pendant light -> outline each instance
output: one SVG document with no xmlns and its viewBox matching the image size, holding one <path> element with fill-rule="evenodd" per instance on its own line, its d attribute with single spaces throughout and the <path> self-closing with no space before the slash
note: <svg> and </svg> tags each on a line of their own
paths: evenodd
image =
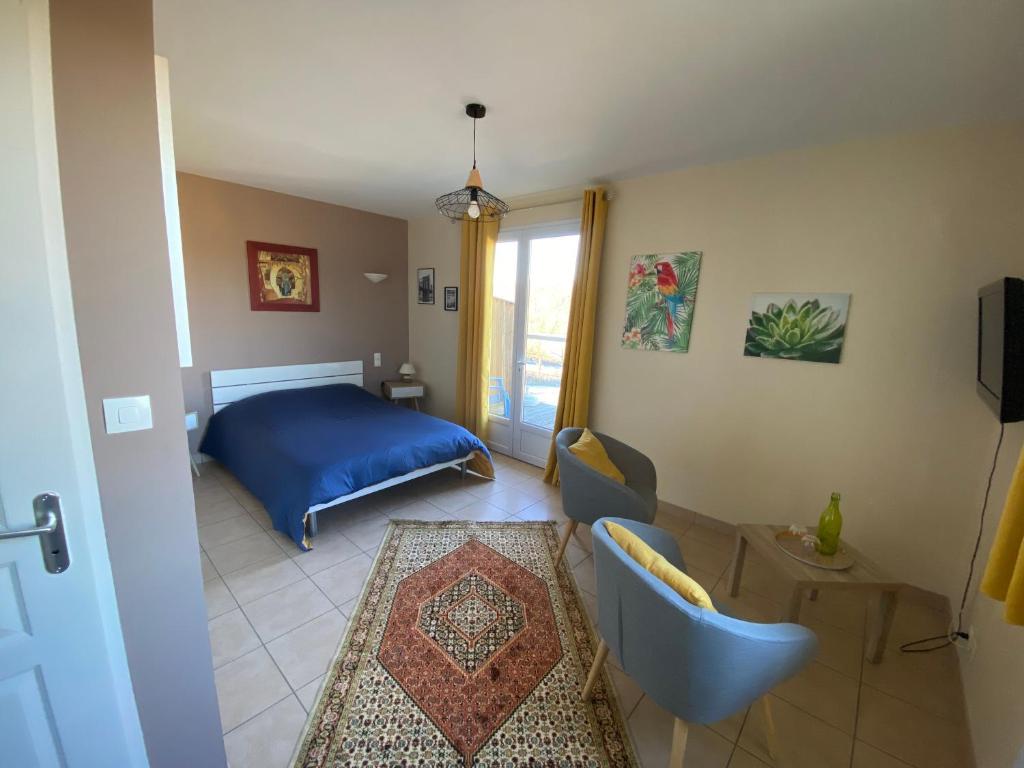
<svg viewBox="0 0 1024 768">
<path fill-rule="evenodd" d="M 500 220 L 510 211 L 509 206 L 502 200 L 483 189 L 482 179 L 476 165 L 476 120 L 483 118 L 487 112 L 483 104 L 470 103 L 466 107 L 466 114 L 473 119 L 473 166 L 467 179 L 465 187 L 437 198 L 435 204 L 441 213 L 454 221 L 473 220 L 486 222 Z"/>
</svg>

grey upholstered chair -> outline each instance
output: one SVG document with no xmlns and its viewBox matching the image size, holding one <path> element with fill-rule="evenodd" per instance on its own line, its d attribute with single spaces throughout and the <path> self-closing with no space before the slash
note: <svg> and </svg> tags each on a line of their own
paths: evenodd
<svg viewBox="0 0 1024 768">
<path fill-rule="evenodd" d="M 579 428 L 565 428 L 558 433 L 555 440 L 563 509 L 571 522 L 560 545 L 556 558 L 556 566 L 561 559 L 570 538 L 580 522 L 590 525 L 601 517 L 624 518 L 646 523 L 653 521 L 657 510 L 657 479 L 655 467 L 649 458 L 631 447 L 605 434 L 594 432 L 612 461 L 625 476 L 625 484 L 619 483 L 594 470 L 574 455 L 569 449 L 580 437 L 583 430 Z"/>
</svg>

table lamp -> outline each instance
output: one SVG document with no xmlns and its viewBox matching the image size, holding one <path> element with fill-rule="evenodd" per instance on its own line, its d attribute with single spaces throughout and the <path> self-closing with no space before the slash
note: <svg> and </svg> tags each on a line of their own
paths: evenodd
<svg viewBox="0 0 1024 768">
<path fill-rule="evenodd" d="M 404 362 L 399 369 L 399 373 L 403 381 L 410 381 L 417 371 L 411 362 Z"/>
</svg>

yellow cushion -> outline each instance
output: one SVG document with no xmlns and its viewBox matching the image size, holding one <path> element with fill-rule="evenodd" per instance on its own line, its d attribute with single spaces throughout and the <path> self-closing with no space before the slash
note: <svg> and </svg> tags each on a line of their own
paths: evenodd
<svg viewBox="0 0 1024 768">
<path fill-rule="evenodd" d="M 621 525 L 609 521 L 605 523 L 605 528 L 614 541 L 642 567 L 664 583 L 693 605 L 713 612 L 717 612 L 706 590 L 697 582 L 674 566 L 639 537 Z"/>
<path fill-rule="evenodd" d="M 594 434 L 588 429 L 584 429 L 580 437 L 573 445 L 569 446 L 569 450 L 582 461 L 593 469 L 610 478 L 620 483 L 625 483 L 625 477 L 609 458 L 603 446 Z"/>
</svg>

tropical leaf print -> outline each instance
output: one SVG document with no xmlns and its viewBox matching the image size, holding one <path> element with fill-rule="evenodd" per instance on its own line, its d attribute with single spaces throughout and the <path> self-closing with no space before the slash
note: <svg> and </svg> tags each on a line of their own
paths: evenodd
<svg viewBox="0 0 1024 768">
<path fill-rule="evenodd" d="M 651 254 L 634 256 L 631 261 L 627 288 L 626 315 L 621 344 L 626 348 L 680 352 L 688 351 L 702 256 L 702 252 L 681 252 L 669 254 Z"/>
</svg>

